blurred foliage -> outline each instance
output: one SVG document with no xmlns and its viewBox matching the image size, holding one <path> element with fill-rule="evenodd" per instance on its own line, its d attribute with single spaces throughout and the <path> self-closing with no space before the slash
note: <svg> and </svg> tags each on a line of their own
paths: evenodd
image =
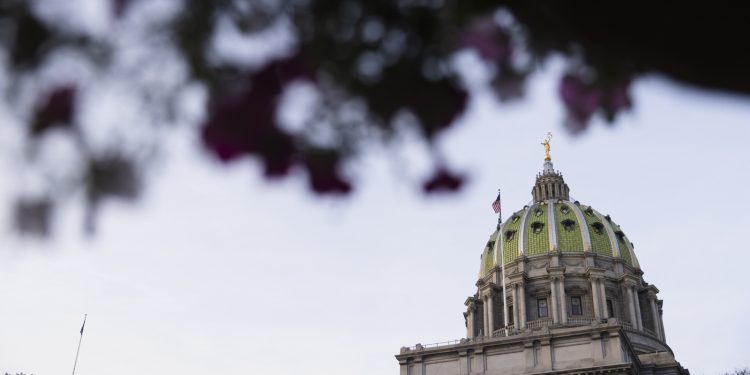
<svg viewBox="0 0 750 375">
<path fill-rule="evenodd" d="M 750 80 L 745 68 L 750 65 L 750 49 L 740 47 L 750 28 L 741 13 L 715 6 L 681 3 L 512 0 L 493 1 L 425 0 L 342 1 L 304 0 L 279 1 L 267 0 L 184 0 L 176 13 L 149 29 L 149 39 L 159 40 L 179 57 L 173 65 L 185 67 L 185 83 L 197 84 L 206 89 L 205 118 L 198 129 L 207 152 L 226 164 L 247 156 L 261 161 L 266 178 L 282 178 L 298 171 L 306 172 L 311 190 L 319 194 L 350 194 L 356 183 L 344 168 L 371 142 L 389 142 L 404 124 L 414 127 L 432 149 L 434 172 L 424 178 L 422 189 L 425 193 L 457 191 L 464 183 L 467 176 L 450 168 L 433 141 L 465 111 L 471 95 L 452 62 L 458 52 L 472 51 L 493 74 L 489 84 L 500 102 L 523 97 L 526 80 L 552 56 L 563 58 L 566 68 L 559 85 L 559 98 L 567 113 L 564 125 L 571 133 L 583 132 L 596 116 L 610 123 L 632 106 L 630 89 L 635 78 L 655 72 L 694 86 L 743 94 L 750 94 Z M 147 159 L 117 146 L 104 151 L 94 148 L 78 120 L 81 93 L 88 89 L 86 78 L 38 88 L 30 111 L 16 111 L 28 125 L 26 142 L 33 145 L 54 131 L 70 134 L 81 154 L 81 165 L 68 181 L 63 195 L 59 186 L 51 186 L 44 195 L 21 197 L 15 207 L 16 227 L 20 232 L 45 235 L 51 232 L 51 216 L 58 202 L 81 191 L 88 208 L 87 227 L 93 231 L 94 213 L 101 202 L 112 198 L 133 199 L 140 193 Z M 59 51 L 76 51 L 76 57 L 104 70 L 115 63 L 118 45 L 110 39 L 64 27 L 58 19 L 40 16 L 44 2 L 0 0 L 0 32 L 6 76 L 12 81 L 7 92 L 9 108 L 24 107 L 13 98 L 20 82 L 41 79 L 44 64 Z M 288 53 L 267 58 L 262 64 L 215 58 L 212 47 L 224 23 L 252 38 L 282 24 L 293 36 Z M 311 85 L 320 99 L 302 129 L 290 129 L 279 123 L 278 106 L 291 85 L 301 82 Z M 177 89 L 144 87 L 140 93 L 150 109 L 167 113 L 153 118 L 155 129 L 171 112 Z M 111 0 L 112 28 L 149 0 Z"/>
</svg>

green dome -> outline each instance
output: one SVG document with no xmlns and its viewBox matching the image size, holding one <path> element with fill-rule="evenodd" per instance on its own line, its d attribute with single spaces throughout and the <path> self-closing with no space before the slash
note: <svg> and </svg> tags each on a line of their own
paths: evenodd
<svg viewBox="0 0 750 375">
<path fill-rule="evenodd" d="M 545 256 L 550 252 L 571 253 L 581 253 L 590 252 L 601 256 L 620 258 L 623 263 L 637 269 L 640 267 L 634 253 L 632 244 L 620 227 L 607 215 L 603 215 L 591 207 L 569 200 L 567 186 L 564 182 L 560 173 L 553 170 L 551 162 L 547 162 L 543 172 L 537 176 L 537 181 L 532 191 L 535 202 L 512 214 L 491 236 L 482 254 L 480 273 L 480 278 L 486 275 L 501 262 L 507 264 L 522 256 L 530 257 Z"/>
</svg>

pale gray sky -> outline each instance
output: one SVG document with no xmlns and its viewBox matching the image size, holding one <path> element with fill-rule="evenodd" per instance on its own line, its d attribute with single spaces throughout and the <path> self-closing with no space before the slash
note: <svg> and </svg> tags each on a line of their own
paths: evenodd
<svg viewBox="0 0 750 375">
<path fill-rule="evenodd" d="M 562 112 L 555 94 L 559 68 L 553 66 L 532 81 L 526 101 L 500 108 L 481 93 L 462 120 L 440 144 L 456 167 L 469 171 L 471 182 L 459 195 L 427 198 L 416 189 L 416 179 L 428 170 L 423 148 L 409 139 L 394 149 L 374 149 L 353 169 L 360 187 L 352 197 L 340 200 L 317 197 L 307 191 L 303 175 L 275 183 L 262 179 L 259 164 L 246 160 L 228 168 L 212 162 L 201 149 L 194 130 L 185 129 L 168 138 L 163 162 L 151 176 L 148 192 L 136 205 L 108 204 L 100 218 L 100 232 L 91 240 L 80 232 L 81 212 L 75 204 L 62 211 L 55 240 L 46 242 L 17 238 L 6 229 L 0 251 L 0 371 L 55 375 L 71 371 L 83 313 L 89 313 L 77 374 L 316 374 L 397 374 L 395 355 L 401 346 L 457 339 L 464 335 L 463 300 L 474 292 L 480 253 L 496 223 L 490 204 L 501 187 L 505 215 L 529 202 L 532 183 L 542 164 L 541 137 L 553 130 L 552 157 L 577 199 L 612 217 L 632 240 L 647 281 L 656 285 L 664 302 L 665 335 L 678 360 L 694 374 L 715 374 L 750 364 L 750 299 L 743 277 L 748 261 L 746 231 L 750 224 L 747 199 L 750 126 L 749 100 L 698 92 L 652 77 L 635 85 L 636 109 L 611 128 L 599 122 L 580 137 L 567 136 L 561 129 Z M 14 190 L 13 170 L 4 167 L 2 193 Z M 7 212 L 8 198 L 0 200 L 0 210 Z"/>
</svg>

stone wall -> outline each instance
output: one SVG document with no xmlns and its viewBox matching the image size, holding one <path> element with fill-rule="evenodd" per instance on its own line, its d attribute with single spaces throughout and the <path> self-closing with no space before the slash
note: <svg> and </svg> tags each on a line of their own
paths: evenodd
<svg viewBox="0 0 750 375">
<path fill-rule="evenodd" d="M 527 374 L 554 371 L 562 372 L 599 369 L 606 369 L 611 372 L 632 373 L 634 354 L 618 325 L 609 325 L 554 329 L 552 331 L 545 329 L 522 335 L 490 339 L 466 340 L 462 344 L 418 350 L 405 350 L 397 356 L 401 367 L 401 375 L 420 375 Z"/>
</svg>

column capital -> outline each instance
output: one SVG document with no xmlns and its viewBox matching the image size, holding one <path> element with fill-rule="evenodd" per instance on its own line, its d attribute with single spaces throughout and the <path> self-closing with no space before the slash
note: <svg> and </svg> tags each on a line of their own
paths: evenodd
<svg viewBox="0 0 750 375">
<path fill-rule="evenodd" d="M 565 266 L 561 266 L 557 267 L 547 266 L 547 268 L 546 269 L 549 275 L 562 276 L 563 276 L 566 268 Z"/>
<path fill-rule="evenodd" d="M 511 275 L 507 275 L 506 273 L 506 280 L 507 278 L 509 283 L 522 283 L 524 282 L 526 277 L 525 273 L 519 273 L 521 272 Z"/>
<path fill-rule="evenodd" d="M 589 278 L 593 279 L 594 278 L 600 278 L 604 277 L 605 270 L 601 268 L 588 266 L 586 269 L 586 274 Z"/>
<path fill-rule="evenodd" d="M 659 290 L 653 285 L 649 284 L 642 289 L 650 294 L 652 293 L 655 295 L 659 293 Z"/>
<path fill-rule="evenodd" d="M 474 304 L 477 299 L 476 297 L 472 296 L 470 296 L 465 300 L 464 305 L 469 306 Z"/>
</svg>

